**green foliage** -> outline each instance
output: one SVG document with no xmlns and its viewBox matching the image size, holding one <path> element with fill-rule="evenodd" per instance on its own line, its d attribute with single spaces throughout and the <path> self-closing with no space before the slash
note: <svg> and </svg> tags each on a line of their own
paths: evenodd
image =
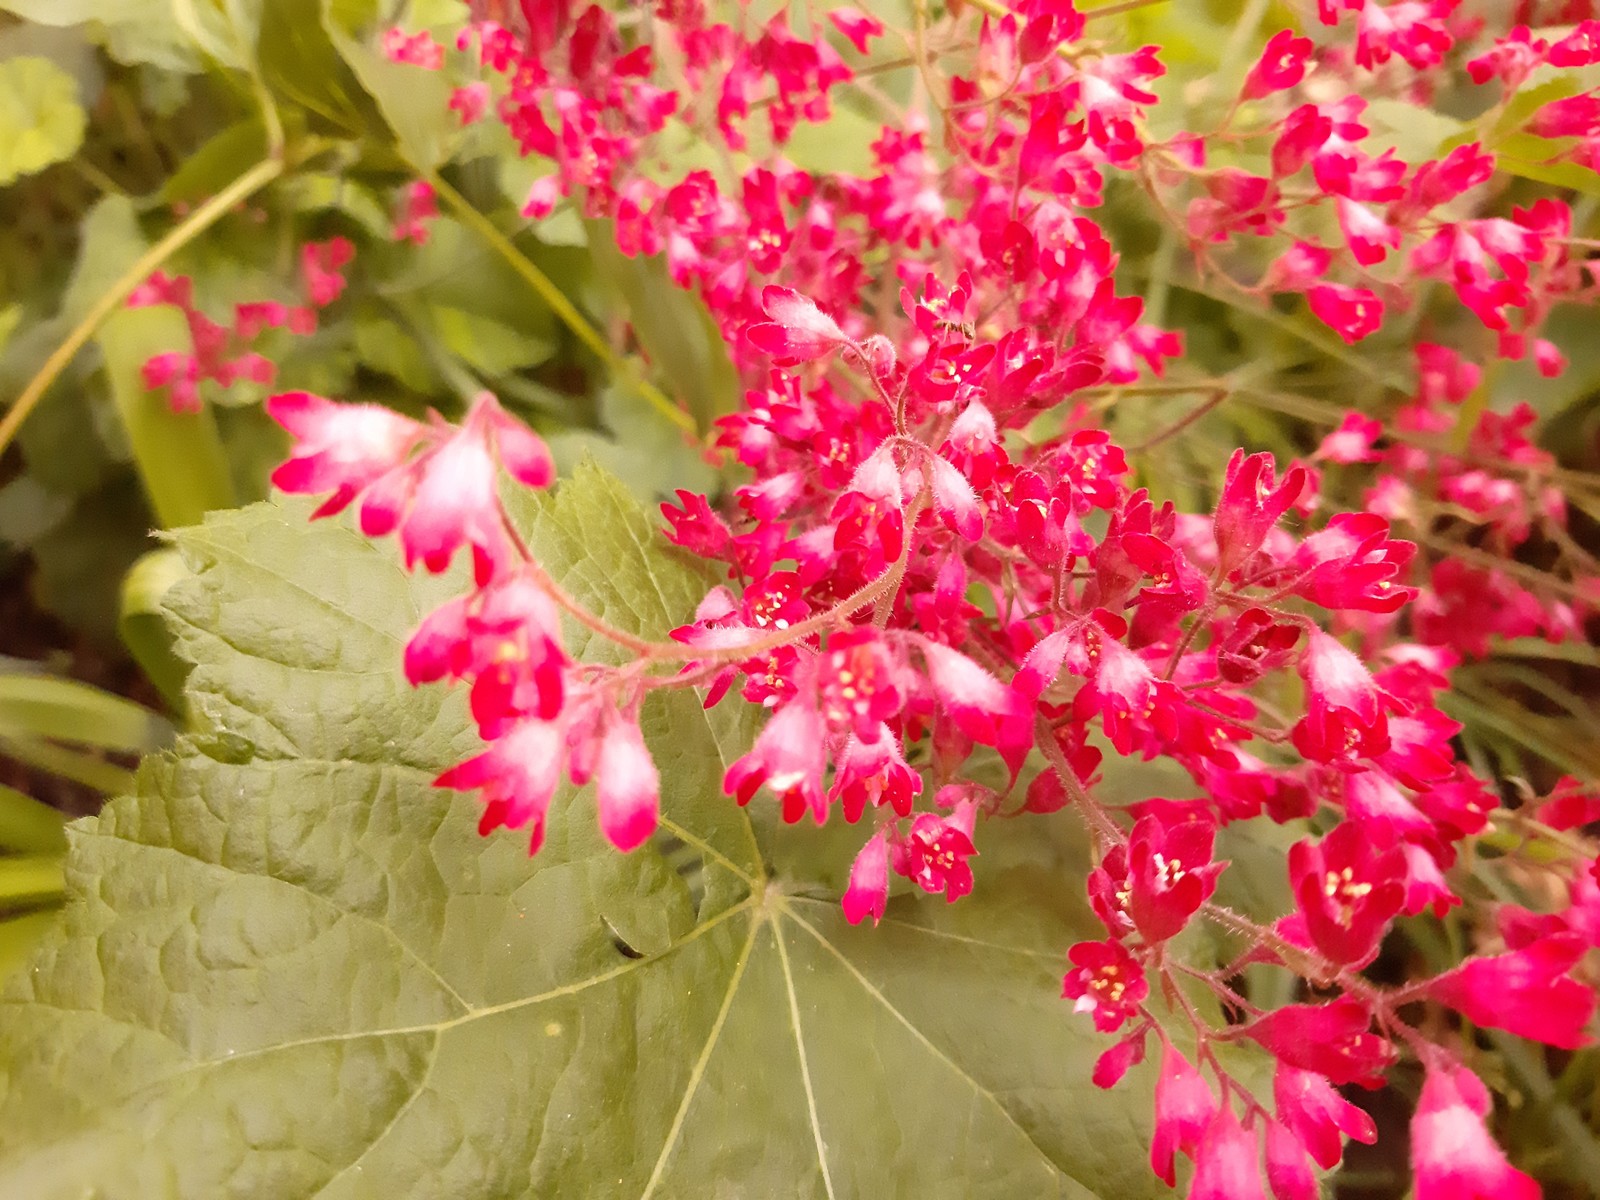
<svg viewBox="0 0 1600 1200">
<path fill-rule="evenodd" d="M 11 977 L 0 1018 L 0 1192 L 46 1199 L 95 1193 L 146 1197 L 881 1196 L 1155 1196 L 1137 1130 L 1149 1096 L 1135 1085 L 1085 1104 L 1084 1081 L 1100 1042 L 1060 1004 L 1058 954 L 1093 918 L 1044 903 L 1062 866 L 1047 847 L 995 855 L 974 896 L 955 908 L 930 898 L 897 897 L 879 931 L 851 930 L 784 839 L 719 795 L 718 776 L 750 736 L 734 709 L 702 710 L 692 694 L 646 707 L 646 735 L 663 766 L 668 836 L 624 858 L 603 843 L 584 792 L 558 797 L 546 847 L 530 861 L 517 835 L 476 836 L 476 801 L 431 789 L 431 776 L 475 747 L 459 695 L 407 688 L 393 665 L 400 639 L 453 582 L 403 576 L 389 551 L 332 524 L 305 525 L 303 508 L 255 505 L 177 535 L 190 575 L 168 593 L 200 728 L 173 755 L 147 762 L 136 792 L 72 828 L 66 918 L 27 973 Z M 616 481 L 587 466 L 523 515 L 534 550 L 583 604 L 631 632 L 658 638 L 691 609 L 707 582 L 696 565 L 654 544 L 651 523 Z"/>
</svg>

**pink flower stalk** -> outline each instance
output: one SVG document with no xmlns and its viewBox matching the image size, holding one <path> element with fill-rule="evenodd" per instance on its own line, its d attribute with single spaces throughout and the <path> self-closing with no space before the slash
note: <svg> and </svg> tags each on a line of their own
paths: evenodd
<svg viewBox="0 0 1600 1200">
<path fill-rule="evenodd" d="M 1504 1029 L 1521 1036 L 1566 1049 L 1576 1049 L 1594 1041 L 1587 1029 L 1598 1001 L 1593 989 L 1569 977 L 1569 973 L 1588 949 L 1581 938 L 1556 934 L 1525 948 L 1492 957 L 1473 957 L 1427 984 L 1428 996 L 1452 1007 L 1479 1026 Z"/>
<path fill-rule="evenodd" d="M 1416 1200 L 1539 1200 L 1543 1192 L 1532 1178 L 1512 1167 L 1484 1127 L 1483 1119 L 1491 1113 L 1492 1103 L 1487 1090 L 1477 1076 L 1458 1064 L 1430 1061 L 1411 1127 L 1411 1156 Z"/>
</svg>

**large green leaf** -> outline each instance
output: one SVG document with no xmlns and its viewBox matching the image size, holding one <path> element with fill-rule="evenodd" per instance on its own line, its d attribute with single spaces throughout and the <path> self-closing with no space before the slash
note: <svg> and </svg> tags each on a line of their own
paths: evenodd
<svg viewBox="0 0 1600 1200">
<path fill-rule="evenodd" d="M 647 733 L 662 768 L 670 838 L 624 857 L 604 845 L 585 794 L 557 798 L 546 848 L 530 861 L 517 835 L 476 836 L 476 800 L 431 789 L 432 774 L 476 745 L 458 693 L 407 689 L 395 665 L 405 634 L 456 582 L 404 577 L 391 552 L 331 523 L 307 526 L 304 506 L 254 505 L 177 536 L 192 575 L 169 592 L 199 731 L 174 755 L 146 763 L 138 792 L 72 828 L 65 927 L 9 985 L 0 1008 L 0 1194 L 32 1197 L 438 1198 L 712 1196 L 1134 1198 L 1163 1193 L 1142 1163 L 1147 1091 L 1094 1092 L 1087 1073 L 1103 1043 L 1058 998 L 1061 950 L 1087 926 L 1076 882 L 1024 822 L 999 828 L 976 894 L 957 905 L 899 896 L 879 929 L 853 929 L 805 879 L 773 872 L 746 814 L 720 795 L 718 776 L 751 735 L 732 702 L 707 714 L 689 693 L 646 708 Z M 575 595 L 612 622 L 655 638 L 690 612 L 708 582 L 698 566 L 660 547 L 648 520 L 616 481 L 586 466 L 525 521 L 534 549 Z"/>
</svg>

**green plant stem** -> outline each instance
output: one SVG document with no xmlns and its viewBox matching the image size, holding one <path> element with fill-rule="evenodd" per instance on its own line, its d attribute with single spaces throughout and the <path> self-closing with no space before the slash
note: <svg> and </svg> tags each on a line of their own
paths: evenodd
<svg viewBox="0 0 1600 1200">
<path fill-rule="evenodd" d="M 104 322 L 150 274 L 239 203 L 278 177 L 288 165 L 284 158 L 268 158 L 255 165 L 198 208 L 147 251 L 107 289 L 41 367 L 0 420 L 0 454 L 11 444 L 20 428 L 47 391 Z"/>
<path fill-rule="evenodd" d="M 422 174 L 462 221 L 475 230 L 540 297 L 571 332 L 601 359 L 615 376 L 627 379 L 645 399 L 676 425 L 691 433 L 695 431 L 695 420 L 657 387 L 636 375 L 624 358 L 583 316 L 559 288 L 486 216 L 478 210 L 435 170 L 422 170 Z"/>
</svg>

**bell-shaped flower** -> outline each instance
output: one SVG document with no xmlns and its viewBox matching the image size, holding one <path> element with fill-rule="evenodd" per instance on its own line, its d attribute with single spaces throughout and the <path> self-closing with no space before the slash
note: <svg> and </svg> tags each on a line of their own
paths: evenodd
<svg viewBox="0 0 1600 1200">
<path fill-rule="evenodd" d="M 1532 1178 L 1512 1167 L 1483 1124 L 1492 1109 L 1490 1094 L 1478 1077 L 1461 1065 L 1430 1062 L 1411 1125 L 1411 1154 L 1414 1200 L 1539 1200 L 1543 1192 Z"/>
<path fill-rule="evenodd" d="M 1155 1126 L 1151 1144 L 1151 1168 L 1170 1188 L 1175 1182 L 1175 1156 L 1180 1151 L 1194 1159 L 1205 1132 L 1217 1111 L 1217 1101 L 1213 1090 L 1196 1068 L 1163 1037 L 1161 1064 L 1155 1091 Z"/>
<path fill-rule="evenodd" d="M 877 924 L 884 914 L 889 889 L 889 853 L 885 830 L 879 830 L 858 852 L 851 869 L 848 886 L 842 899 L 842 906 L 847 920 L 853 925 L 859 924 L 869 913 Z"/>
<path fill-rule="evenodd" d="M 1522 949 L 1491 957 L 1473 957 L 1427 984 L 1426 995 L 1459 1011 L 1477 1026 L 1499 1029 L 1565 1049 L 1577 1049 L 1593 1041 L 1587 1030 L 1598 1000 L 1593 990 L 1568 975 L 1588 948 L 1582 938 L 1572 935 L 1552 935 Z"/>
<path fill-rule="evenodd" d="M 766 724 L 750 751 L 727 768 L 722 788 L 745 806 L 763 784 L 780 799 L 784 821 L 793 824 L 809 811 L 819 825 L 826 819 L 828 805 L 820 787 L 826 765 L 825 728 L 817 709 L 799 700 L 784 705 Z"/>
<path fill-rule="evenodd" d="M 1365 1144 L 1375 1143 L 1377 1136 L 1376 1124 L 1369 1114 L 1344 1099 L 1324 1076 L 1290 1066 L 1279 1061 L 1274 1077 L 1274 1098 L 1278 1120 L 1282 1122 L 1317 1163 L 1325 1170 L 1330 1170 L 1342 1159 L 1342 1134 Z"/>
<path fill-rule="evenodd" d="M 543 843 L 545 815 L 560 779 L 563 757 L 563 731 L 558 724 L 534 719 L 518 723 L 490 745 L 486 751 L 442 773 L 434 782 L 434 787 L 481 791 L 485 808 L 479 823 L 479 833 L 486 835 L 498 827 L 521 828 L 531 824 L 529 854 L 535 854 Z"/>
</svg>

